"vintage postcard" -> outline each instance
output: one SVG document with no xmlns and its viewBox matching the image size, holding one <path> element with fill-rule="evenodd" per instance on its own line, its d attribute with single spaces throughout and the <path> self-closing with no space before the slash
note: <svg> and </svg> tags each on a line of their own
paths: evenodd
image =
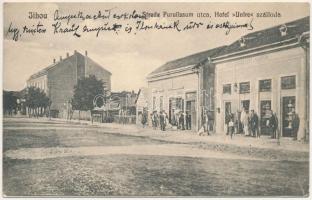
<svg viewBox="0 0 312 200">
<path fill-rule="evenodd" d="M 245 197 L 309 197 L 309 142 L 310 94 L 309 90 L 310 70 L 310 4 L 306 2 L 254 2 L 250 3 L 182 2 L 64 2 L 4 2 L 3 7 L 3 104 L 2 197 Z"/>
</svg>

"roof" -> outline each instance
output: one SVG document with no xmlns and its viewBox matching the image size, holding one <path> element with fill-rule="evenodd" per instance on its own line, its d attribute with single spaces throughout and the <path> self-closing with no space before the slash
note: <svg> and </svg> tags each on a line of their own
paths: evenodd
<svg viewBox="0 0 312 200">
<path fill-rule="evenodd" d="M 224 56 L 230 54 L 235 54 L 245 50 L 252 50 L 258 48 L 254 51 L 258 51 L 263 45 L 266 49 L 265 45 L 269 45 L 280 46 L 297 42 L 298 38 L 301 34 L 310 30 L 310 22 L 309 16 L 300 19 L 276 26 L 266 29 L 254 32 L 243 36 L 244 40 L 245 46 L 241 47 L 239 39 L 233 43 L 220 51 L 216 57 Z M 285 37 L 281 35 L 280 28 L 284 25 L 286 25 L 287 29 Z"/>
<path fill-rule="evenodd" d="M 170 61 L 166 63 L 150 73 L 148 76 L 176 69 L 184 67 L 198 64 L 202 62 L 208 58 L 209 57 L 211 57 L 215 55 L 222 50 L 225 46 L 220 46 L 222 47 L 219 47 L 201 52 L 187 56 L 185 57 Z"/>
<path fill-rule="evenodd" d="M 56 62 L 51 65 L 50 65 L 47 67 L 30 76 L 30 78 L 28 80 L 34 79 L 46 74 L 47 74 L 48 71 L 58 66 L 58 64 L 62 63 L 63 62 L 68 59 L 72 58 L 74 56 L 82 56 L 85 60 L 85 56 L 83 55 L 77 51 L 74 51 L 76 52 L 72 55 L 63 59 L 61 60 L 63 61 Z M 98 64 L 94 61 L 88 57 L 87 58 L 95 63 L 95 64 L 101 66 Z M 102 67 L 101 68 L 106 71 L 110 74 L 112 73 Z"/>
</svg>

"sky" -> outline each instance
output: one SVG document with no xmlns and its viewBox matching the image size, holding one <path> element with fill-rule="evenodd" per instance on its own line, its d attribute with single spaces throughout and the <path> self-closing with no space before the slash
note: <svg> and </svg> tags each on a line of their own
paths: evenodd
<svg viewBox="0 0 312 200">
<path fill-rule="evenodd" d="M 26 80 L 34 73 L 52 64 L 54 58 L 58 60 L 60 56 L 65 57 L 67 52 L 71 55 L 77 50 L 83 54 L 87 49 L 89 57 L 112 73 L 112 91 L 132 90 L 136 91 L 141 87 L 147 87 L 146 76 L 152 71 L 169 61 L 202 51 L 224 45 L 230 44 L 246 34 L 298 19 L 309 15 L 309 5 L 305 3 L 4 3 L 3 42 L 3 89 L 8 90 L 22 90 L 26 85 Z M 135 10 L 139 13 L 144 11 L 149 12 L 186 12 L 196 13 L 201 12 L 213 14 L 217 12 L 235 12 L 235 11 L 256 13 L 261 12 L 281 12 L 281 18 L 262 18 L 254 17 L 252 21 L 253 30 L 241 29 L 232 30 L 227 36 L 224 30 L 214 30 L 197 29 L 179 32 L 171 31 L 148 30 L 130 34 L 123 32 L 117 34 L 110 32 L 100 33 L 97 38 L 94 33 L 82 34 L 79 38 L 69 34 L 54 34 L 52 24 L 56 22 L 53 18 L 56 9 L 62 15 L 74 14 L 80 11 L 84 13 L 96 14 L 99 10 L 103 11 L 111 8 L 113 13 L 131 12 Z M 183 24 L 193 21 L 208 23 L 223 22 L 227 20 L 237 23 L 243 23 L 250 22 L 251 18 L 242 17 L 238 18 L 217 18 L 213 16 L 209 18 L 162 18 L 149 18 L 145 24 L 160 24 L 167 25 L 178 19 Z M 45 34 L 23 34 L 16 42 L 8 31 L 11 23 L 13 27 L 21 28 L 25 25 L 29 27 L 38 23 L 40 20 L 48 30 Z M 71 20 L 71 22 L 83 26 L 95 27 L 102 25 L 108 20 Z M 47 14 L 47 19 L 28 19 L 29 12 L 34 12 Z M 134 20 L 123 20 L 123 25 L 136 23 Z"/>
</svg>

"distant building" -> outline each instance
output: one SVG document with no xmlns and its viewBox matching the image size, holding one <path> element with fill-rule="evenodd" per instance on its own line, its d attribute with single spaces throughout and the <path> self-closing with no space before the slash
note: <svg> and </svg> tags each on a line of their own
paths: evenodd
<svg viewBox="0 0 312 200">
<path fill-rule="evenodd" d="M 121 92 L 112 92 L 110 96 L 109 107 L 108 111 L 109 110 L 116 114 L 121 114 L 121 112 L 122 112 L 127 115 L 135 115 L 136 111 L 136 106 L 135 102 L 137 98 L 137 93 L 136 93 L 133 91 L 123 91 Z"/>
<path fill-rule="evenodd" d="M 52 102 L 51 110 L 56 110 L 59 112 L 65 111 L 67 106 L 66 104 L 73 96 L 74 87 L 77 83 L 79 79 L 83 77 L 87 77 L 90 75 L 95 75 L 99 79 L 105 82 L 106 90 L 109 91 L 111 90 L 111 72 L 105 69 L 87 56 L 87 50 L 84 55 L 76 51 L 70 56 L 68 52 L 65 58 L 60 57 L 59 61 L 53 60 L 53 63 L 49 66 L 30 76 L 30 77 L 27 81 L 27 87 L 32 86 L 37 87 L 45 91 L 45 92 Z"/>
<path fill-rule="evenodd" d="M 148 108 L 148 89 L 146 88 L 140 88 L 139 92 L 138 93 L 137 98 L 135 102 L 136 106 L 136 122 L 137 124 L 141 124 L 141 119 L 143 112 L 144 108 L 147 112 Z"/>
</svg>

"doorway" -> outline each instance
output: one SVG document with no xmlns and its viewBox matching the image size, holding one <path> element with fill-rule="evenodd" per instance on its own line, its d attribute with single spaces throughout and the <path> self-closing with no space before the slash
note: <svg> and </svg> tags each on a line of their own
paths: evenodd
<svg viewBox="0 0 312 200">
<path fill-rule="evenodd" d="M 250 100 L 242 100 L 241 103 L 242 108 L 246 109 L 245 110 L 245 111 L 249 111 L 250 107 Z"/>
<path fill-rule="evenodd" d="M 291 112 L 296 110 L 295 104 L 296 106 L 296 100 L 295 96 L 288 96 L 286 97 L 282 97 L 282 136 L 285 137 L 292 137 L 292 127 L 290 122 L 291 120 Z"/>
<path fill-rule="evenodd" d="M 191 115 L 191 130 L 196 130 L 196 119 L 197 121 L 196 116 L 196 101 L 194 100 L 190 100 L 192 101 L 186 101 L 186 111 L 188 111 Z"/>
<path fill-rule="evenodd" d="M 268 123 L 268 119 L 269 121 L 272 113 L 268 112 L 271 110 L 271 100 L 262 100 L 264 101 L 260 101 L 260 130 L 261 134 L 266 135 L 272 135 L 272 128 L 271 128 L 267 125 Z"/>
</svg>

